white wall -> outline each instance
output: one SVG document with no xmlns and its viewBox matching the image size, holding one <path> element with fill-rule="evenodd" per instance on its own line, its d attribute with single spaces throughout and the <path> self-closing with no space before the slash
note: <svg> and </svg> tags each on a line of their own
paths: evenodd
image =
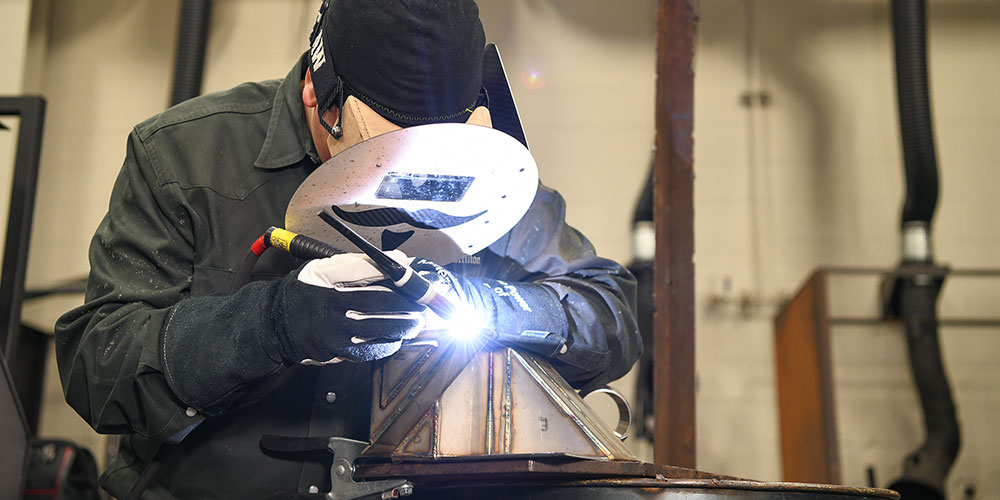
<svg viewBox="0 0 1000 500">
<path fill-rule="evenodd" d="M 654 139 L 653 110 L 655 70 L 655 0 L 630 0 L 613 8 L 608 2 L 593 0 L 531 1 L 480 0 L 480 6 L 488 40 L 498 43 L 524 125 L 529 146 L 539 165 L 542 181 L 559 190 L 567 198 L 569 222 L 589 237 L 603 255 L 625 262 L 630 258 L 631 216 L 648 168 Z M 530 83 L 531 74 L 538 74 L 537 84 Z"/>
<path fill-rule="evenodd" d="M 0 74 L 0 96 L 16 96 L 22 94 L 24 72 L 25 52 L 31 6 L 31 0 L 0 0 L 0 56 L 4 69 Z M 19 120 L 15 117 L 2 117 L 0 120 L 8 130 L 0 130 L 0 194 L 0 230 L 0 234 L 6 234 L 6 230 L 9 206 L 9 198 L 13 169 L 13 157 L 16 145 Z M 0 259 L 4 249 L 0 246 Z"/>
<path fill-rule="evenodd" d="M 739 2 L 702 0 L 697 53 L 695 126 L 696 218 L 696 286 L 698 297 L 698 466 L 756 478 L 780 479 L 773 363 L 772 319 L 777 301 L 795 291 L 813 268 L 822 265 L 893 267 L 899 258 L 898 226 L 903 180 L 899 144 L 887 2 L 860 0 L 759 0 Z M 999 105 L 1000 53 L 993 49 L 1000 24 L 1000 4 L 988 1 L 930 1 L 931 83 L 941 175 L 941 195 L 933 234 L 938 260 L 958 268 L 999 267 L 1000 226 L 993 219 L 1000 205 L 991 190 L 1000 180 L 996 167 Z M 844 483 L 865 484 L 865 467 L 873 465 L 882 485 L 900 473 L 902 457 L 922 441 L 922 425 L 900 330 L 890 327 L 835 327 L 833 331 L 834 373 Z M 1000 346 L 997 329 L 948 328 L 940 332 L 966 438 L 948 489 L 957 498 L 965 484 L 976 483 L 981 499 L 999 496 L 1000 446 L 996 431 Z M 942 317 L 997 317 L 1000 281 L 952 278 L 941 297 Z M 839 280 L 831 292 L 834 314 L 877 317 L 876 280 Z M 739 98 L 745 90 L 766 92 L 771 98 L 767 106 L 743 107 Z M 735 302 L 746 296 L 757 306 L 744 314 Z M 719 308 L 708 307 L 711 296 L 731 300 Z"/>
<path fill-rule="evenodd" d="M 698 413 L 698 466 L 704 470 L 760 479 L 781 479 L 771 325 L 776 302 L 791 293 L 819 265 L 894 266 L 897 256 L 897 224 L 902 180 L 897 133 L 886 1 L 878 0 L 702 0 L 696 57 L 695 173 Z M 568 220 L 591 238 L 602 255 L 628 261 L 630 213 L 646 172 L 653 135 L 655 1 L 539 0 L 479 0 L 489 40 L 499 43 L 530 143 L 545 182 L 561 191 L 569 202 Z M 43 286 L 86 274 L 86 244 L 103 214 L 131 125 L 166 107 L 179 1 L 62 0 L 48 17 L 42 90 L 50 101 L 28 280 L 30 286 Z M 943 190 L 934 232 L 938 258 L 957 267 L 1000 267 L 996 196 L 1000 99 L 999 4 L 992 0 L 931 0 L 932 84 Z M 899 332 L 893 329 L 836 329 L 834 344 L 844 480 L 863 485 L 864 466 L 875 464 L 882 483 L 898 472 L 901 457 L 920 442 L 920 425 Z M 303 49 L 317 0 L 216 0 L 205 77 L 205 91 L 223 89 L 245 80 L 282 77 Z M 967 437 L 953 479 L 953 492 L 968 480 L 977 481 L 983 498 L 1000 496 L 994 479 L 1000 472 L 1000 449 L 994 420 L 998 403 L 1000 345 L 996 330 L 942 329 L 942 337 Z M 964 285 L 948 284 L 941 304 L 945 315 L 985 316 L 996 311 L 998 284 Z M 67 305 L 35 306 L 28 318 L 48 326 Z M 43 431 L 53 434 L 64 428 L 53 417 L 61 411 L 57 393 L 45 409 Z M 857 298 L 873 292 L 864 283 L 834 289 L 834 297 Z M 739 98 L 746 91 L 767 91 L 769 105 L 744 107 Z M 874 316 L 874 303 L 860 300 L 856 307 Z M 543 78 L 533 83 L 520 77 L 533 71 Z M 745 296 L 752 306 L 744 311 L 735 303 Z"/>
<path fill-rule="evenodd" d="M 0 58 L 3 62 L 4 71 L 0 73 L 0 95 L 7 95 L 20 94 L 22 90 L 29 23 L 32 5 L 31 0 L 2 0 L 0 4 Z"/>
</svg>

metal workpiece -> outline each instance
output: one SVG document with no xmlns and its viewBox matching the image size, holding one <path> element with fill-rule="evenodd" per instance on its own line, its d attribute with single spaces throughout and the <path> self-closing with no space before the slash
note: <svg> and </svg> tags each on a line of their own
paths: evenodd
<svg viewBox="0 0 1000 500">
<path fill-rule="evenodd" d="M 534 481 L 543 480 L 574 481 L 598 479 L 623 479 L 627 478 L 714 479 L 739 480 L 735 477 L 713 474 L 693 469 L 661 465 L 638 461 L 609 461 L 591 460 L 565 455 L 554 454 L 526 456 L 502 455 L 483 457 L 451 457 L 432 460 L 392 462 L 380 461 L 364 461 L 356 464 L 356 477 L 364 479 L 379 479 L 397 477 L 407 477 L 424 484 L 442 481 Z"/>
<path fill-rule="evenodd" d="M 580 457 L 614 460 L 639 461 L 622 443 L 628 424 L 630 412 L 623 398 L 618 398 L 619 408 L 619 433 L 610 430 L 600 417 L 558 373 L 550 364 L 540 358 L 508 348 L 503 351 L 506 363 L 506 371 L 513 372 L 505 388 L 512 399 L 512 414 L 509 419 L 515 430 L 508 448 L 514 454 L 561 452 Z M 532 423 L 536 424 L 536 429 L 532 429 Z"/>
<path fill-rule="evenodd" d="M 618 439 L 623 442 L 629 437 L 629 431 L 631 426 L 632 416 L 632 410 L 626 398 L 618 391 L 610 387 L 603 387 L 592 392 L 592 394 L 606 394 L 613 400 L 619 412 L 619 420 L 616 427 L 613 432 Z"/>
<path fill-rule="evenodd" d="M 375 372 L 372 425 L 372 443 L 357 460 L 343 466 L 359 485 L 405 478 L 410 486 L 396 493 L 410 494 L 412 499 L 603 499 L 750 500 L 778 498 L 785 500 L 898 500 L 900 495 L 888 490 L 814 484 L 751 481 L 684 468 L 640 462 L 621 442 L 629 410 L 623 398 L 618 433 L 609 429 L 566 381 L 542 358 L 481 340 L 481 344 L 468 345 L 465 341 L 412 343 L 381 363 Z"/>
<path fill-rule="evenodd" d="M 521 500 L 575 500 L 583 498 L 590 500 L 612 499 L 617 500 L 643 499 L 682 500 L 769 500 L 773 499 L 790 500 L 899 500 L 899 495 L 894 491 L 878 489 L 796 483 L 783 483 L 705 479 L 693 480 L 647 479 L 601 479 L 563 482 L 543 481 L 534 483 L 527 481 L 482 482 L 475 484 L 458 482 L 449 484 L 442 483 L 432 486 L 419 486 L 416 491 L 422 493 L 411 497 L 416 500 L 433 498 L 443 500 L 475 497 L 480 500 L 495 500 L 515 498 Z"/>
<path fill-rule="evenodd" d="M 373 384 L 373 397 L 370 430 L 370 444 L 364 452 L 365 456 L 385 457 L 398 455 L 398 450 L 412 447 L 412 453 L 424 456 L 437 454 L 439 433 L 440 398 L 489 340 L 490 336 L 482 335 L 470 340 L 456 339 L 444 334 L 439 336 L 430 336 L 404 346 L 394 355 L 382 361 L 375 370 Z"/>
<path fill-rule="evenodd" d="M 735 498 L 750 500 L 780 498 L 784 500 L 898 500 L 900 495 L 890 490 L 821 484 L 765 482 L 741 479 L 690 469 L 637 462 L 580 460 L 569 457 L 549 458 L 539 457 L 499 457 L 494 459 L 480 458 L 463 458 L 414 463 L 358 464 L 357 477 L 375 479 L 403 475 L 413 481 L 415 500 L 426 498 L 445 499 L 474 497 L 481 500 L 516 498 L 521 499 L 630 499 L 731 500 Z"/>
<path fill-rule="evenodd" d="M 629 410 L 623 398 L 616 399 L 620 412 L 617 432 L 611 430 L 566 381 L 544 360 L 512 348 L 486 350 L 453 341 L 449 346 L 432 343 L 404 346 L 398 353 L 381 364 L 375 373 L 371 439 L 372 444 L 363 454 L 368 457 L 388 457 L 398 461 L 462 457 L 543 456 L 571 456 L 594 460 L 639 461 L 621 442 L 628 428 Z"/>
</svg>

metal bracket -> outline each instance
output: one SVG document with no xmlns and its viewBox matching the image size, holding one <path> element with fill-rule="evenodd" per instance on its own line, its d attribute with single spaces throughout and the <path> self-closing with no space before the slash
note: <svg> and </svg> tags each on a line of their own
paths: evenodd
<svg viewBox="0 0 1000 500">
<path fill-rule="evenodd" d="M 619 392 L 615 389 L 609 386 L 605 386 L 591 392 L 591 394 L 598 393 L 607 394 L 615 403 L 619 413 L 619 419 L 616 428 L 613 432 L 616 437 L 623 442 L 628 438 L 628 434 L 631 424 L 632 414 L 630 406 L 626 398 Z"/>
</svg>

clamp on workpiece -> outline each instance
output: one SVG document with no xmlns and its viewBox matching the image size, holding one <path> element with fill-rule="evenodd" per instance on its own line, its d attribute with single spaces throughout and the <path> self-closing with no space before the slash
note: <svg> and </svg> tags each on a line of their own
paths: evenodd
<svg viewBox="0 0 1000 500">
<path fill-rule="evenodd" d="M 294 437 L 266 435 L 259 441 L 263 449 L 276 452 L 301 454 L 327 450 L 334 456 L 331 468 L 331 491 L 324 493 L 313 491 L 306 493 L 280 493 L 270 500 L 341 500 L 374 499 L 388 500 L 408 496 L 413 493 L 413 484 L 404 478 L 400 478 L 356 481 L 354 477 L 356 460 L 367 446 L 367 442 L 338 437 Z"/>
<path fill-rule="evenodd" d="M 391 499 L 409 496 L 413 490 L 413 486 L 407 479 L 392 479 L 365 481 L 356 481 L 353 476 L 355 471 L 354 461 L 369 444 L 366 442 L 336 437 L 330 437 L 327 449 L 334 455 L 334 460 L 331 470 L 331 491 L 325 495 L 328 500 L 351 500 L 377 496 L 383 500 Z"/>
</svg>

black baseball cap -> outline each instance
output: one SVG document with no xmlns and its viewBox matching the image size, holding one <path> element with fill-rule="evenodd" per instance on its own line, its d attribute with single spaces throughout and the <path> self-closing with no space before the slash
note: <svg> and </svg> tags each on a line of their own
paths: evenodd
<svg viewBox="0 0 1000 500">
<path fill-rule="evenodd" d="M 474 0 L 324 0 L 310 37 L 310 50 L 307 56 L 320 112 L 342 105 L 347 96 L 353 95 L 385 118 L 401 126 L 446 122 L 465 122 L 477 104 L 482 87 L 482 64 L 486 38 Z"/>
</svg>

